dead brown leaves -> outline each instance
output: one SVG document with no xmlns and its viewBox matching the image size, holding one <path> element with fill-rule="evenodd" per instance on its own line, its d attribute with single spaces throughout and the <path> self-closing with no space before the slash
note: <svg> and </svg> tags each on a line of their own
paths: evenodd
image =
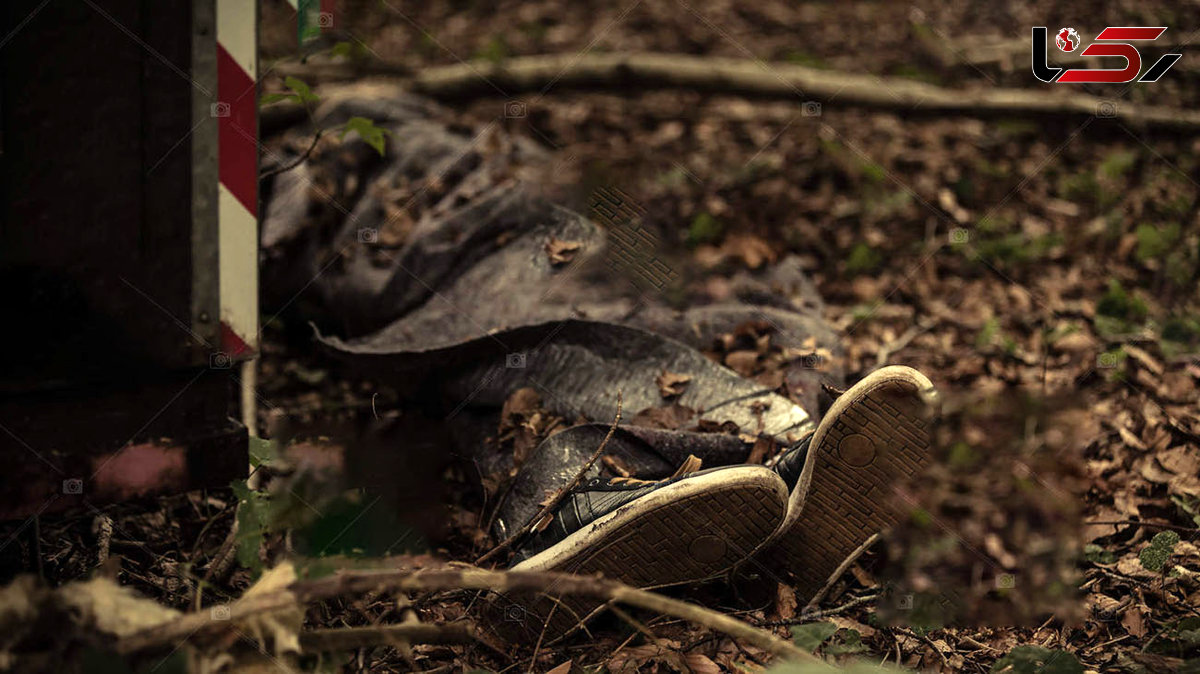
<svg viewBox="0 0 1200 674">
<path fill-rule="evenodd" d="M 551 237 L 549 241 L 545 244 L 544 249 L 548 256 L 550 263 L 554 266 L 558 266 L 563 265 L 572 261 L 580 250 L 582 246 L 581 242 L 575 241 L 566 241 Z"/>
</svg>

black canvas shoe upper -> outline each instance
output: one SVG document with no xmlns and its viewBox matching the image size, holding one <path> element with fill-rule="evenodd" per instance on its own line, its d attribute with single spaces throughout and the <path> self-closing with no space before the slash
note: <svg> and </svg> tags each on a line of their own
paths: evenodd
<svg viewBox="0 0 1200 674">
<path fill-rule="evenodd" d="M 656 481 L 646 481 L 628 478 L 597 477 L 586 481 L 569 494 L 551 516 L 551 521 L 542 531 L 532 534 L 520 548 L 514 560 L 514 564 L 545 550 L 563 540 L 573 533 L 621 507 L 668 485 L 722 468 L 712 468 Z"/>
<path fill-rule="evenodd" d="M 771 468 L 783 479 L 789 490 L 794 489 L 802 472 L 813 435 L 812 432 L 797 443 L 780 454 Z"/>
<path fill-rule="evenodd" d="M 513 564 L 533 556 L 560 542 L 575 532 L 619 508 L 670 484 L 699 475 L 723 469 L 716 467 L 655 481 L 648 481 L 616 477 L 596 477 L 585 482 L 571 492 L 551 515 L 551 520 L 545 528 L 531 535 L 520 548 Z M 780 454 L 771 468 L 782 478 L 789 490 L 794 488 L 802 471 L 812 437 L 811 433 L 797 443 Z"/>
</svg>

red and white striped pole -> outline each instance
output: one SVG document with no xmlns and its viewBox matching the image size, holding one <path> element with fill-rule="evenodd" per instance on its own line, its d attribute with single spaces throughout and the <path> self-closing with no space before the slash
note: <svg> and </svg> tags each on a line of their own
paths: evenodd
<svg viewBox="0 0 1200 674">
<path fill-rule="evenodd" d="M 258 181 L 257 2 L 245 0 L 217 0 L 217 82 L 218 100 L 226 107 L 218 119 L 218 146 L 219 180 L 218 209 L 221 349 L 234 361 L 252 357 L 258 348 Z"/>
</svg>

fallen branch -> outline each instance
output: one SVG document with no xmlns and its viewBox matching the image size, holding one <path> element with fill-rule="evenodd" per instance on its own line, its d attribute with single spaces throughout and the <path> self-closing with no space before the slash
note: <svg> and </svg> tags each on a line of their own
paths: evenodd
<svg viewBox="0 0 1200 674">
<path fill-rule="evenodd" d="M 1060 93 L 1035 88 L 1023 89 L 991 87 L 968 90 L 957 90 L 908 79 L 819 69 L 792 64 L 770 63 L 752 60 L 655 53 L 591 53 L 516 57 L 497 63 L 482 61 L 426 68 L 415 73 L 399 65 L 375 64 L 365 68 L 346 64 L 277 64 L 276 71 L 324 80 L 349 79 L 372 74 L 403 78 L 407 88 L 439 99 L 457 99 L 495 95 L 498 89 L 509 97 L 528 92 L 544 92 L 552 88 L 613 88 L 625 91 L 648 88 L 687 88 L 701 91 L 800 101 L 836 101 L 841 104 L 914 112 L 1001 116 L 1108 116 L 1130 124 L 1181 129 L 1200 129 L 1200 111 L 1137 104 L 1068 91 Z"/>
<path fill-rule="evenodd" d="M 813 656 L 767 631 L 710 609 L 596 576 L 579 576 L 561 573 L 494 571 L 471 568 L 448 568 L 386 571 L 345 571 L 318 579 L 296 581 L 285 590 L 249 596 L 225 606 L 188 614 L 166 623 L 146 629 L 118 641 L 115 649 L 120 653 L 130 653 L 178 642 L 227 627 L 230 623 L 255 615 L 295 608 L 296 604 L 376 591 L 421 591 L 454 589 L 485 590 L 500 592 L 552 592 L 558 595 L 578 595 L 619 603 L 690 621 L 755 645 L 778 656 L 812 660 Z"/>
<path fill-rule="evenodd" d="M 475 560 L 474 564 L 478 566 L 521 540 L 561 504 L 564 499 L 583 481 L 586 475 L 603 453 L 608 443 L 615 432 L 621 418 L 622 410 L 622 394 L 618 392 L 616 413 L 613 421 L 607 433 L 597 448 L 570 482 L 557 492 L 553 498 L 532 518 L 514 534 Z"/>
<path fill-rule="evenodd" d="M 468 623 L 455 623 L 442 625 L 414 623 L 312 630 L 299 633 L 300 646 L 304 652 L 325 652 L 347 650 L 379 645 L 393 645 L 399 642 L 429 644 L 465 644 L 474 642 L 474 626 Z"/>
</svg>

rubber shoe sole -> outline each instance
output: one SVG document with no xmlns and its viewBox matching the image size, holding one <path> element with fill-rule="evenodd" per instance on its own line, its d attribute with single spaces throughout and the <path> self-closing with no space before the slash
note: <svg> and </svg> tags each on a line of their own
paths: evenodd
<svg viewBox="0 0 1200 674">
<path fill-rule="evenodd" d="M 759 557 L 767 567 L 791 575 L 800 601 L 810 601 L 835 574 L 839 574 L 862 553 L 864 543 L 873 535 L 895 524 L 906 508 L 897 501 L 893 486 L 922 471 L 931 461 L 931 428 L 935 407 L 935 394 L 929 379 L 916 370 L 902 366 L 891 366 L 875 371 L 837 398 L 815 431 L 804 468 L 790 496 L 787 515 L 775 537 Z"/>
<path fill-rule="evenodd" d="M 553 571 L 584 575 L 599 574 L 638 588 L 661 587 L 717 578 L 756 552 L 775 533 L 787 510 L 789 494 L 786 485 L 774 472 L 760 466 L 737 466 L 702 474 L 667 485 L 608 514 L 571 535 L 559 543 L 513 567 L 513 571 Z M 594 614 L 603 603 L 589 597 L 504 595 L 493 602 L 492 623 L 500 635 L 512 641 L 552 640 L 571 630 Z"/>
</svg>

